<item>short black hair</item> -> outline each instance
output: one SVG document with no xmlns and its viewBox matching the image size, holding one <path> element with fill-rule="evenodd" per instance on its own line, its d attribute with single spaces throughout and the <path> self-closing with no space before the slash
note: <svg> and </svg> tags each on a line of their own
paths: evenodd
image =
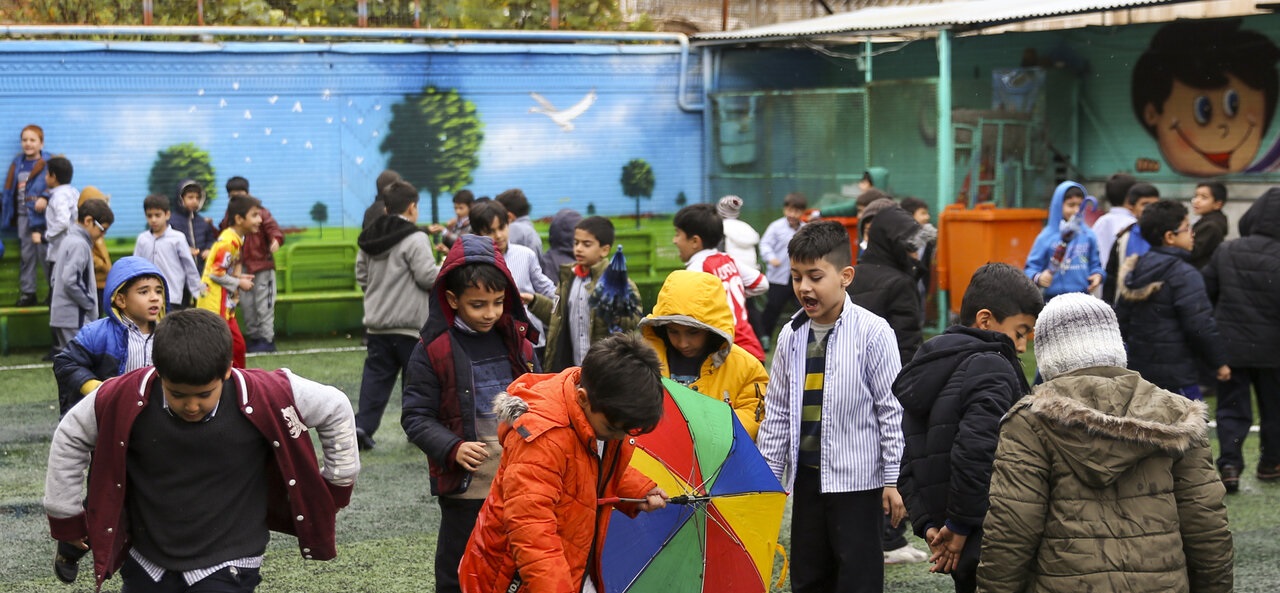
<svg viewBox="0 0 1280 593">
<path fill-rule="evenodd" d="M 815 262 L 820 259 L 824 259 L 840 270 L 852 264 L 851 241 L 847 230 L 840 222 L 823 220 L 804 225 L 797 231 L 788 244 L 788 253 L 791 260 L 804 263 Z"/>
<path fill-rule="evenodd" d="M 658 354 L 641 338 L 633 334 L 620 333 L 611 335 L 591 345 L 581 365 L 580 386 L 585 390 L 592 409 L 602 413 L 611 424 L 642 433 L 652 432 L 663 416 L 665 389 L 662 384 Z"/>
<path fill-rule="evenodd" d="M 229 195 L 232 191 L 240 191 L 249 192 L 249 181 L 245 178 L 241 176 L 233 176 L 226 181 L 225 188 Z"/>
<path fill-rule="evenodd" d="M 1085 196 L 1085 192 L 1078 186 L 1074 186 L 1074 185 L 1067 188 L 1064 192 L 1063 197 L 1063 201 L 1074 197 L 1078 197 L 1083 199 Z"/>
<path fill-rule="evenodd" d="M 1218 181 L 1203 181 L 1197 184 L 1197 188 L 1203 187 L 1208 188 L 1215 202 L 1221 204 L 1225 203 L 1228 198 L 1228 192 L 1226 186 L 1222 183 Z"/>
<path fill-rule="evenodd" d="M 168 197 L 157 194 L 153 194 L 146 197 L 143 202 L 144 212 L 148 210 L 161 210 L 167 213 L 171 211 L 171 205 Z"/>
<path fill-rule="evenodd" d="M 806 196 L 800 192 L 791 192 L 784 197 L 783 204 L 783 208 L 794 208 L 804 210 L 808 208 L 808 204 Z"/>
<path fill-rule="evenodd" d="M 481 288 L 493 291 L 505 291 L 508 286 L 508 280 L 506 274 L 494 264 L 486 262 L 469 262 L 451 270 L 444 278 L 446 289 L 459 298 L 467 288 Z"/>
<path fill-rule="evenodd" d="M 395 215 L 404 214 L 412 204 L 418 203 L 420 197 L 417 188 L 405 180 L 395 180 L 383 188 L 384 203 L 388 214 Z"/>
<path fill-rule="evenodd" d="M 960 325 L 973 326 L 976 322 L 976 314 L 983 309 L 989 310 L 998 323 L 1013 315 L 1026 314 L 1037 318 L 1044 306 L 1044 299 L 1042 293 L 1028 277 L 1019 269 L 1005 263 L 993 262 L 979 267 L 973 274 L 962 298 L 960 314 Z"/>
<path fill-rule="evenodd" d="M 46 163 L 47 172 L 52 175 L 58 180 L 59 184 L 67 184 L 71 183 L 74 173 L 74 169 L 70 160 L 60 155 L 50 158 Z"/>
<path fill-rule="evenodd" d="M 193 180 L 190 180 L 182 185 L 179 191 L 179 198 L 188 193 L 195 193 L 202 197 L 204 196 L 204 190 L 200 183 Z"/>
<path fill-rule="evenodd" d="M 866 207 L 872 203 L 880 199 L 893 199 L 891 195 L 873 186 L 873 187 L 861 193 L 855 200 L 856 207 L 860 210 Z"/>
<path fill-rule="evenodd" d="M 169 382 L 185 385 L 204 385 L 225 377 L 232 364 L 232 336 L 227 321 L 217 314 L 205 309 L 193 308 L 172 313 L 164 317 L 156 327 L 153 339 L 153 364 L 158 375 Z"/>
<path fill-rule="evenodd" d="M 114 214 L 107 202 L 99 199 L 89 199 L 78 206 L 77 217 L 77 221 L 82 223 L 87 217 L 91 217 L 100 224 L 105 225 L 111 225 L 114 221 Z"/>
<path fill-rule="evenodd" d="M 1104 191 L 1106 199 L 1111 206 L 1115 207 L 1124 206 L 1126 197 L 1130 189 L 1137 181 L 1131 174 L 1120 172 L 1112 175 L 1106 182 Z"/>
<path fill-rule="evenodd" d="M 147 279 L 155 279 L 161 282 L 162 289 L 166 283 L 161 275 L 146 273 L 131 277 L 123 283 L 116 289 L 116 293 L 111 295 L 113 300 L 115 295 L 127 292 L 133 285 L 142 280 Z"/>
<path fill-rule="evenodd" d="M 496 200 L 488 200 L 483 202 L 474 204 L 470 209 L 469 216 L 472 232 L 478 235 L 486 235 L 497 230 L 507 227 L 509 223 L 507 210 L 502 203 Z"/>
<path fill-rule="evenodd" d="M 594 236 L 601 245 L 608 245 L 612 246 L 615 238 L 615 231 L 614 226 L 609 219 L 599 216 L 591 216 L 581 220 L 575 227 L 575 230 L 580 229 L 585 231 Z"/>
<path fill-rule="evenodd" d="M 529 215 L 531 208 L 529 201 L 521 189 L 517 188 L 513 188 L 502 192 L 494 198 L 498 202 L 502 203 L 507 210 L 518 218 Z"/>
<path fill-rule="evenodd" d="M 1159 201 L 1149 205 L 1144 209 L 1138 224 L 1143 239 L 1153 246 L 1159 246 L 1163 244 L 1164 233 L 1178 231 L 1188 214 L 1186 207 L 1176 200 L 1163 199 Z"/>
<path fill-rule="evenodd" d="M 1129 206 L 1136 205 L 1139 200 L 1144 198 L 1155 197 L 1159 199 L 1160 195 L 1158 190 L 1153 184 L 1142 182 L 1133 184 L 1126 193 L 1125 204 Z"/>
<path fill-rule="evenodd" d="M 465 204 L 470 205 L 476 201 L 473 192 L 467 189 L 462 189 L 452 195 L 452 204 Z"/>
<path fill-rule="evenodd" d="M 237 217 L 246 218 L 253 208 L 262 208 L 262 202 L 255 197 L 246 195 L 230 199 L 227 206 L 225 214 L 225 218 L 228 224 L 235 225 Z"/>
<path fill-rule="evenodd" d="M 920 209 L 930 210 L 928 204 L 922 199 L 914 197 L 904 197 L 899 205 L 906 212 L 913 215 Z"/>
<path fill-rule="evenodd" d="M 683 207 L 676 214 L 673 220 L 674 227 L 682 232 L 688 237 L 700 236 L 703 248 L 714 248 L 722 242 L 724 236 L 723 221 L 712 204 L 700 203 Z"/>
</svg>

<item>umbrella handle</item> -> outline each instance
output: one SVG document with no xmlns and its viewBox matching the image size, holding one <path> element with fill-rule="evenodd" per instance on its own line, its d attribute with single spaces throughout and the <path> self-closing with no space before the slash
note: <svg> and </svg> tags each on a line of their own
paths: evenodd
<svg viewBox="0 0 1280 593">
<path fill-rule="evenodd" d="M 602 498 L 597 501 L 598 506 L 602 506 L 610 504 L 627 503 L 642 503 L 648 500 L 644 498 L 633 498 L 611 497 L 605 497 L 607 498 Z"/>
</svg>

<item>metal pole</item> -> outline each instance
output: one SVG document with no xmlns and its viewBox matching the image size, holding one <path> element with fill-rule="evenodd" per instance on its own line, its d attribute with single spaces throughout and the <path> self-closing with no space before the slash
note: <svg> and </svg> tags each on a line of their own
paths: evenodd
<svg viewBox="0 0 1280 593">
<path fill-rule="evenodd" d="M 152 0 L 143 0 L 142 6 L 143 10 L 143 25 L 149 26 L 153 24 L 153 4 Z"/>
<path fill-rule="evenodd" d="M 204 18 L 204 0 L 197 0 L 197 23 L 200 27 L 205 25 Z"/>
<path fill-rule="evenodd" d="M 550 30 L 558 30 L 559 12 L 559 0 L 550 0 Z"/>
<path fill-rule="evenodd" d="M 729 0 L 722 0 L 722 31 L 727 31 L 727 27 L 729 15 Z"/>
<path fill-rule="evenodd" d="M 873 81 L 872 58 L 872 50 L 873 44 L 870 38 L 864 40 L 864 82 L 863 105 L 863 143 L 864 161 L 861 169 L 865 171 L 870 168 L 872 160 L 871 155 L 872 150 L 871 133 L 871 109 L 870 85 Z"/>
<path fill-rule="evenodd" d="M 939 71 L 936 90 L 937 116 L 937 166 L 938 184 L 935 211 L 940 218 L 946 207 L 954 197 L 955 154 L 954 139 L 954 131 L 952 127 L 952 61 L 949 29 L 939 29 L 936 43 Z M 937 295 L 938 313 L 938 332 L 944 331 L 947 325 L 949 313 L 949 291 L 939 290 Z"/>
<path fill-rule="evenodd" d="M 358 0 L 357 4 L 358 16 L 358 20 L 357 27 L 368 27 L 368 0 Z"/>
</svg>

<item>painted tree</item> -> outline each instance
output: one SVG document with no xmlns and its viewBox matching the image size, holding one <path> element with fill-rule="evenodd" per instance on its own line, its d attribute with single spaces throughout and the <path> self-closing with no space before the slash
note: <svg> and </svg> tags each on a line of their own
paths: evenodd
<svg viewBox="0 0 1280 593">
<path fill-rule="evenodd" d="M 317 223 L 319 230 L 319 237 L 323 238 L 323 226 L 328 220 L 328 209 L 326 204 L 321 201 L 317 201 L 312 207 L 310 211 L 310 216 L 313 221 Z"/>
<path fill-rule="evenodd" d="M 680 191 L 676 197 L 675 202 L 676 206 L 681 207 L 685 206 L 688 200 L 684 191 Z"/>
<path fill-rule="evenodd" d="M 420 93 L 406 96 L 403 101 L 393 105 L 389 131 L 380 146 L 380 151 L 390 154 L 386 167 L 398 171 L 404 179 L 431 196 L 431 221 L 439 223 L 438 196 L 462 189 L 472 181 L 472 173 L 479 163 L 478 154 L 483 138 L 483 125 L 472 102 L 461 97 L 455 89 L 441 90 L 429 85 Z"/>
<path fill-rule="evenodd" d="M 636 203 L 636 215 L 635 219 L 636 227 L 640 229 L 640 199 L 650 199 L 655 185 L 655 177 L 651 166 L 643 159 L 635 158 L 628 162 L 622 169 L 621 183 L 624 195 L 634 198 Z"/>
<path fill-rule="evenodd" d="M 193 143 L 188 142 L 174 145 L 158 152 L 149 175 L 148 184 L 149 193 L 168 196 L 175 201 L 178 183 L 186 179 L 193 179 L 205 189 L 206 200 L 202 211 L 207 211 L 217 196 L 216 177 L 210 154 Z"/>
</svg>

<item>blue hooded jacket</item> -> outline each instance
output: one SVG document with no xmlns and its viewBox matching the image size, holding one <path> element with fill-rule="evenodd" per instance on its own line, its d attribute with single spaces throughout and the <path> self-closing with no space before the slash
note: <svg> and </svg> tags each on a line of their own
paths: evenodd
<svg viewBox="0 0 1280 593">
<path fill-rule="evenodd" d="M 16 171 L 25 158 L 20 152 L 11 163 L 5 178 L 5 186 L 0 192 L 0 228 L 16 228 L 17 211 L 16 206 L 17 186 Z M 49 193 L 45 177 L 45 164 L 53 156 L 47 151 L 42 150 L 26 184 L 28 194 L 43 195 L 47 198 Z M 42 227 L 46 224 L 44 214 L 34 212 L 34 202 L 25 206 L 29 225 L 33 227 Z"/>
<path fill-rule="evenodd" d="M 1076 219 L 1076 233 L 1073 239 L 1068 243 L 1062 269 L 1053 271 L 1054 277 L 1050 287 L 1044 290 L 1046 301 L 1054 296 L 1074 292 L 1086 292 L 1089 284 L 1088 279 L 1092 274 L 1105 275 L 1100 259 L 1096 235 L 1083 222 L 1083 217 L 1078 215 Z M 1064 229 L 1062 212 L 1065 192 L 1072 187 L 1078 188 L 1088 196 L 1082 184 L 1066 180 L 1056 188 L 1049 210 L 1049 217 L 1045 227 L 1037 237 L 1028 255 L 1024 273 L 1032 279 L 1050 267 L 1053 254 L 1060 241 Z"/>
<path fill-rule="evenodd" d="M 65 414 L 84 394 L 83 389 L 86 383 L 105 380 L 125 373 L 128 356 L 128 329 L 120 317 L 121 312 L 113 306 L 107 306 L 107 316 L 83 327 L 67 347 L 54 358 L 53 368 L 58 385 L 61 414 Z M 110 304 L 114 295 L 121 287 L 134 278 L 145 275 L 153 275 L 160 279 L 166 295 L 169 289 L 160 270 L 145 258 L 130 256 L 122 258 L 115 263 L 108 274 L 102 297 L 104 303 Z M 162 307 L 167 307 L 168 299 L 164 298 Z M 162 308 L 160 315 L 161 320 L 166 311 Z"/>
</svg>

